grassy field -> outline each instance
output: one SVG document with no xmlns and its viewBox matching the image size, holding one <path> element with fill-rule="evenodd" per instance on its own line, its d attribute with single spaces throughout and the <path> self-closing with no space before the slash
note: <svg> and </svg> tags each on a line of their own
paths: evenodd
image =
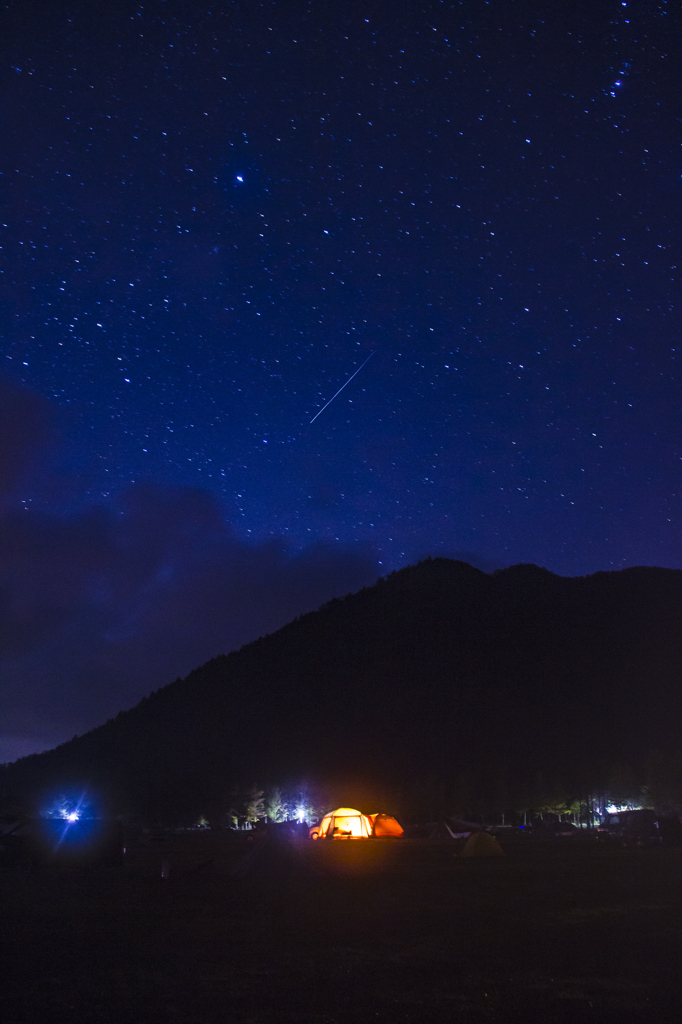
<svg viewBox="0 0 682 1024">
<path fill-rule="evenodd" d="M 465 860 L 454 855 L 455 843 L 412 840 L 298 843 L 296 859 L 276 853 L 240 877 L 230 873 L 248 846 L 208 833 L 192 833 L 129 847 L 124 871 L 2 871 L 3 980 L 0 1001 L 2 1024 L 129 1024 L 218 1024 L 328 1024 L 362 1022 L 604 1022 L 680 1020 L 682 853 L 676 850 L 603 848 L 589 842 L 504 840 L 505 858 Z"/>
</svg>

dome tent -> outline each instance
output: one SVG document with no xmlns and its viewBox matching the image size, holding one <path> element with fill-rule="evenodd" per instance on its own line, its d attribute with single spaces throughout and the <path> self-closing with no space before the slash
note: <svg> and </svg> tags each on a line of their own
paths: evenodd
<svg viewBox="0 0 682 1024">
<path fill-rule="evenodd" d="M 372 822 L 368 817 L 356 809 L 341 807 L 325 815 L 317 826 L 310 830 L 310 835 L 312 839 L 323 838 L 367 838 L 372 834 Z"/>
<path fill-rule="evenodd" d="M 372 836 L 395 836 L 402 835 L 403 830 L 395 818 L 383 813 L 366 815 L 355 809 L 343 807 L 330 812 L 323 817 L 319 824 L 310 829 L 310 837 L 314 839 L 323 838 L 368 838 Z"/>
<path fill-rule="evenodd" d="M 404 830 L 395 817 L 382 812 L 368 815 L 372 823 L 372 835 L 377 836 L 403 836 Z"/>
<path fill-rule="evenodd" d="M 504 852 L 495 837 L 486 831 L 476 831 L 471 834 L 466 843 L 461 853 L 461 857 L 496 857 L 503 856 Z"/>
</svg>

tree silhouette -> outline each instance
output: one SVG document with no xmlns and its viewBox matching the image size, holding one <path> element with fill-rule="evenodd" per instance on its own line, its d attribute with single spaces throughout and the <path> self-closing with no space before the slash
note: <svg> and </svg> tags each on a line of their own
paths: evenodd
<svg viewBox="0 0 682 1024">
<path fill-rule="evenodd" d="M 280 822 L 286 820 L 287 816 L 287 808 L 283 798 L 281 788 L 276 786 L 268 791 L 265 807 L 268 819 L 273 822 Z"/>
<path fill-rule="evenodd" d="M 258 787 L 256 782 L 246 792 L 245 796 L 244 815 L 247 822 L 254 824 L 259 820 L 265 818 L 266 814 L 264 798 L 264 791 Z"/>
</svg>

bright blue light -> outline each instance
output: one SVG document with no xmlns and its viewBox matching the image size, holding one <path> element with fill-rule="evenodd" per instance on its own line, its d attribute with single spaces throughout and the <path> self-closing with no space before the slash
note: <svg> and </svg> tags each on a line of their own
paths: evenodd
<svg viewBox="0 0 682 1024">
<path fill-rule="evenodd" d="M 236 179 L 239 182 L 243 182 L 243 177 L 237 174 Z"/>
<path fill-rule="evenodd" d="M 42 818 L 53 819 L 58 819 L 71 824 L 79 821 L 85 817 L 93 817 L 93 813 L 87 793 L 83 792 L 78 795 L 62 794 L 53 798 L 44 806 L 40 813 Z"/>
<path fill-rule="evenodd" d="M 123 843 L 122 824 L 107 816 L 98 799 L 87 791 L 69 791 L 60 790 L 45 798 L 40 809 L 36 808 L 40 816 L 29 825 L 37 854 L 44 862 L 65 863 L 83 862 L 89 858 L 111 858 L 113 863 L 120 860 Z"/>
</svg>

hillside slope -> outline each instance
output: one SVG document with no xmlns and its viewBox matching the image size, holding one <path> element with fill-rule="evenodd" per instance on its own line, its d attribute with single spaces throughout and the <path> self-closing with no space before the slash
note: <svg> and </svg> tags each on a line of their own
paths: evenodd
<svg viewBox="0 0 682 1024">
<path fill-rule="evenodd" d="M 220 806 L 233 783 L 258 780 L 275 784 L 304 778 L 315 784 L 339 782 L 377 793 L 468 790 L 457 799 L 494 805 L 517 804 L 539 785 L 581 796 L 601 786 L 614 763 L 629 766 L 636 777 L 650 755 L 678 747 L 682 717 L 682 571 L 641 567 L 580 578 L 563 578 L 532 565 L 519 565 L 488 575 L 462 562 L 436 558 L 402 570 L 355 594 L 334 601 L 227 656 L 218 657 L 91 732 L 51 751 L 3 767 L 0 778 L 6 799 L 16 799 L 53 785 L 86 784 L 107 790 L 114 805 L 146 814 L 170 813 L 171 807 Z"/>
</svg>

